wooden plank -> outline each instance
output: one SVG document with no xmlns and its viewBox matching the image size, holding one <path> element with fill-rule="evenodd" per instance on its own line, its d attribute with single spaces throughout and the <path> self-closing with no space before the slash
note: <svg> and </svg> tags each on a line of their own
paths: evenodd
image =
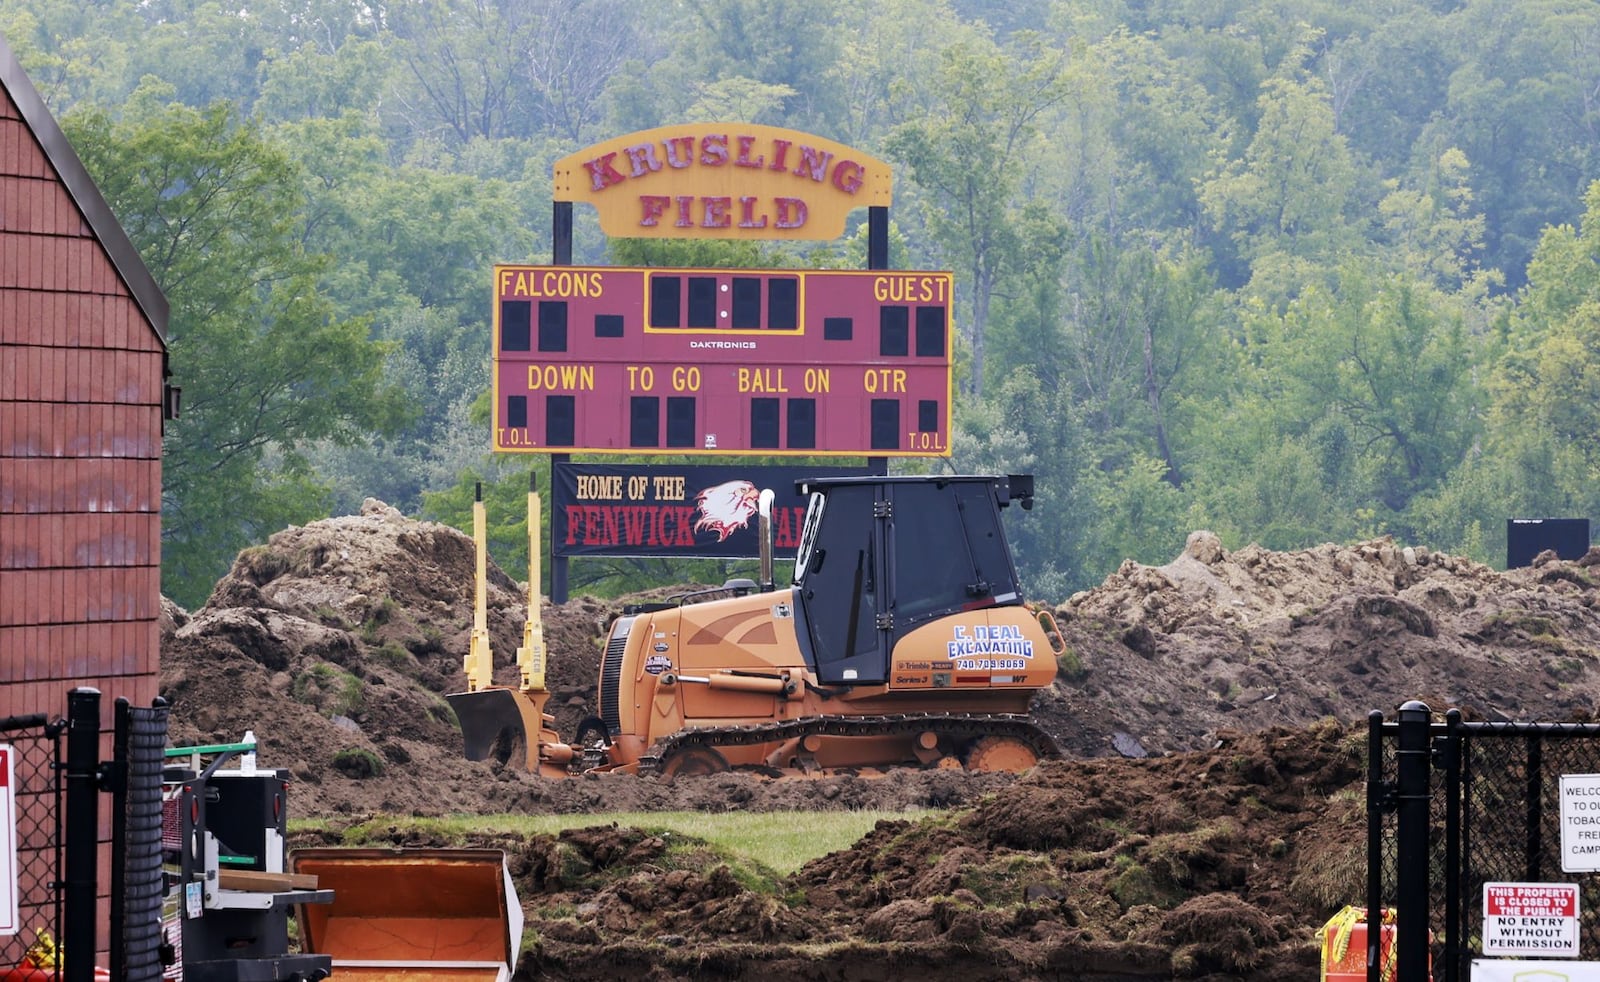
<svg viewBox="0 0 1600 982">
<path fill-rule="evenodd" d="M 274 873 L 258 871 L 219 869 L 218 874 L 218 886 L 225 889 L 259 892 L 281 892 L 290 890 L 317 889 L 317 876 L 313 874 L 287 873 Z"/>
</svg>

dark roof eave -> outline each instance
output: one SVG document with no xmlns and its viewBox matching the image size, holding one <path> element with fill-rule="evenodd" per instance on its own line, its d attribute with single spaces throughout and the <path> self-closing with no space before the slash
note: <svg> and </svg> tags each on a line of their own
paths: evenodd
<svg viewBox="0 0 1600 982">
<path fill-rule="evenodd" d="M 121 225 L 8 45 L 4 36 L 0 34 L 0 85 L 4 86 L 79 209 L 160 341 L 166 347 L 166 331 L 169 313 L 168 301 Z"/>
</svg>

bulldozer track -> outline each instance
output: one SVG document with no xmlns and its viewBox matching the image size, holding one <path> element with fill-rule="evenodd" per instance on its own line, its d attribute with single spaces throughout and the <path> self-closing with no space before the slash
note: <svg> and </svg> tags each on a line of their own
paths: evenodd
<svg viewBox="0 0 1600 982">
<path fill-rule="evenodd" d="M 1059 758 L 1063 754 L 1054 739 L 1027 716 L 1015 714 L 893 714 L 874 716 L 813 716 L 767 723 L 719 727 L 703 727 L 681 730 L 657 741 L 638 761 L 639 774 L 659 774 L 663 765 L 673 754 L 689 748 L 711 748 L 780 742 L 810 735 L 861 737 L 919 733 L 930 730 L 959 739 L 993 736 L 1005 736 L 1020 739 L 1034 749 L 1040 759 Z"/>
</svg>

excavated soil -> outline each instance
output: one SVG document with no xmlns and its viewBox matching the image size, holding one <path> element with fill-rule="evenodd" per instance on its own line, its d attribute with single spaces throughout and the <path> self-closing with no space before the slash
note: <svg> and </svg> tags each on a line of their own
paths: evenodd
<svg viewBox="0 0 1600 982">
<path fill-rule="evenodd" d="M 929 770 L 787 782 L 742 773 L 665 782 L 627 777 L 539 780 L 493 762 L 466 762 L 444 693 L 459 689 L 472 621 L 474 551 L 469 537 L 368 500 L 361 513 L 285 530 L 242 554 L 200 611 L 166 610 L 161 675 L 177 746 L 232 741 L 253 729 L 263 763 L 292 773 L 291 814 L 333 820 L 306 841 L 334 841 L 342 824 L 381 816 L 676 810 L 954 809 L 937 820 L 884 822 L 851 849 L 815 860 L 771 889 L 637 829 L 606 827 L 480 843 L 505 849 L 534 937 L 518 977 L 562 979 L 872 979 L 1177 978 L 1306 979 L 1317 971 L 1316 927 L 1362 891 L 1362 722 L 1412 699 L 1486 719 L 1590 720 L 1600 694 L 1597 550 L 1575 563 L 1544 555 L 1530 568 L 1506 572 L 1385 539 L 1278 554 L 1251 546 L 1228 553 L 1211 533 L 1195 532 L 1182 554 L 1161 568 L 1127 562 L 1099 587 L 1052 605 L 1068 647 L 1056 686 L 1036 698 L 1035 714 L 1069 754 L 1020 777 Z M 618 603 L 582 598 L 542 610 L 557 728 L 567 735 L 593 710 L 600 637 Z M 487 600 L 498 682 L 513 683 L 526 594 L 492 565 Z"/>
</svg>

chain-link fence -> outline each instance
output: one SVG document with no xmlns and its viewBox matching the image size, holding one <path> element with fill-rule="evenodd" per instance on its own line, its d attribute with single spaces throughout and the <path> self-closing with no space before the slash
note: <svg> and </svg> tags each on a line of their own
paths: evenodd
<svg viewBox="0 0 1600 982">
<path fill-rule="evenodd" d="M 62 790 L 58 778 L 60 772 L 62 719 L 51 720 L 43 714 L 0 718 L 0 746 L 7 746 L 13 786 L 17 852 L 18 930 L 14 935 L 0 936 L 0 969 L 20 965 L 36 942 L 53 945 L 59 937 L 62 916 L 61 895 L 56 888 L 57 872 L 62 866 Z"/>
<path fill-rule="evenodd" d="M 1600 958 L 1600 880 L 1561 870 L 1561 776 L 1600 774 L 1600 724 L 1556 723 L 1464 722 L 1457 710 L 1422 720 L 1429 767 L 1415 788 L 1401 773 L 1402 724 L 1372 721 L 1369 744 L 1369 908 L 1417 906 L 1429 928 L 1432 977 L 1447 982 L 1470 978 L 1472 960 L 1483 956 L 1484 885 L 1494 883 L 1576 883 L 1579 891 L 1578 947 L 1582 957 Z M 1401 845 L 1406 835 L 1405 802 L 1421 806 L 1412 815 L 1425 823 L 1423 848 L 1408 852 Z"/>
<path fill-rule="evenodd" d="M 1369 734 L 1368 815 L 1369 822 L 1367 910 L 1395 909 L 1401 904 L 1400 885 L 1399 812 L 1400 790 L 1398 725 L 1393 722 L 1383 723 L 1381 714 L 1373 715 Z M 1444 898 L 1447 862 L 1445 771 L 1430 770 L 1427 780 L 1427 825 L 1429 832 L 1423 869 L 1411 870 L 1413 882 L 1419 874 L 1426 883 L 1426 895 L 1438 899 Z M 1440 977 L 1438 970 L 1445 960 L 1446 913 L 1440 903 L 1427 904 L 1425 912 L 1429 940 L 1428 957 L 1436 978 Z M 1369 981 L 1378 982 L 1393 978 L 1395 959 L 1392 952 L 1384 951 L 1369 969 Z M 1445 731 L 1442 721 L 1430 727 L 1430 736 L 1442 736 Z M 1369 923 L 1376 924 L 1381 918 L 1369 917 Z"/>
</svg>

